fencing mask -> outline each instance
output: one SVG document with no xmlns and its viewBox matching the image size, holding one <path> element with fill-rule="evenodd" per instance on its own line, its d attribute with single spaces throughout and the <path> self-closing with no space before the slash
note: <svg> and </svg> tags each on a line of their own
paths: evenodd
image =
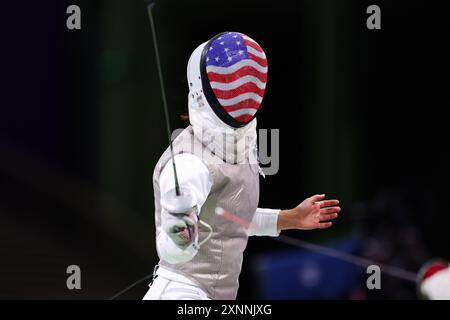
<svg viewBox="0 0 450 320">
<path fill-rule="evenodd" d="M 189 60 L 187 71 L 189 90 L 189 118 L 195 134 L 208 148 L 214 149 L 214 153 L 227 162 L 234 163 L 240 163 L 256 153 L 256 116 L 261 108 L 266 86 L 268 65 L 265 54 L 261 47 L 253 40 L 244 34 L 235 32 L 226 32 L 215 36 L 195 49 Z"/>
</svg>

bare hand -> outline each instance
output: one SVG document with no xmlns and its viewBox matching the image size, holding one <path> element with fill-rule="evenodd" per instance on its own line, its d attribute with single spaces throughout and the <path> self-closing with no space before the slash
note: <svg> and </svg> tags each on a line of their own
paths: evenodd
<svg viewBox="0 0 450 320">
<path fill-rule="evenodd" d="M 338 205 L 340 201 L 336 200 L 326 200 L 324 194 L 320 195 L 315 195 L 306 199 L 295 208 L 281 211 L 278 217 L 278 230 L 296 229 L 307 230 L 328 228 L 332 226 L 332 222 L 328 220 L 336 219 L 341 209 Z"/>
</svg>

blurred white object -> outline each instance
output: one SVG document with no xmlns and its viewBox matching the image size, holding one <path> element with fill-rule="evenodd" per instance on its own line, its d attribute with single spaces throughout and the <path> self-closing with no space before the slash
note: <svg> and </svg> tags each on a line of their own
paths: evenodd
<svg viewBox="0 0 450 320">
<path fill-rule="evenodd" d="M 433 261 L 426 264 L 419 272 L 418 277 L 419 291 L 423 298 L 431 300 L 450 300 L 450 271 L 449 266 L 445 263 L 441 261 Z"/>
</svg>

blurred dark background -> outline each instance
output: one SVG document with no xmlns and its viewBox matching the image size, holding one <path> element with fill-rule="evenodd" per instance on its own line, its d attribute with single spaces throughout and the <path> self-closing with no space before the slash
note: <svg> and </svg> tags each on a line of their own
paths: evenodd
<svg viewBox="0 0 450 320">
<path fill-rule="evenodd" d="M 259 117 L 259 128 L 280 128 L 280 171 L 261 180 L 260 207 L 286 208 L 294 206 L 314 192 L 341 199 L 343 213 L 332 230 L 285 233 L 307 241 L 332 245 L 340 241 L 350 241 L 353 253 L 415 272 L 430 257 L 450 258 L 448 198 L 449 163 L 447 110 L 450 80 L 450 52 L 448 42 L 450 3 L 442 1 L 282 1 L 230 0 L 226 2 L 200 0 L 186 1 L 158 1 L 154 14 L 173 129 L 185 126 L 178 116 L 187 110 L 186 66 L 190 54 L 200 43 L 223 31 L 240 31 L 257 40 L 265 50 L 269 60 L 269 79 L 264 108 Z M 0 299 L 105 299 L 151 271 L 157 260 L 154 239 L 152 173 L 159 156 L 167 146 L 161 97 L 149 22 L 143 1 L 97 0 L 5 2 L 2 6 L 2 84 L 0 130 Z M 239 299 L 274 298 L 258 285 L 262 277 L 277 277 L 276 273 L 258 275 L 262 261 L 277 261 L 283 253 L 296 255 L 303 261 L 309 253 L 292 249 L 269 238 L 250 238 L 240 280 Z M 365 290 L 365 270 L 356 267 L 342 289 L 328 293 L 302 291 L 302 298 L 401 299 L 415 298 L 415 285 L 389 276 L 383 276 L 382 290 Z M 67 290 L 66 285 L 66 267 L 73 264 L 80 265 L 82 272 L 82 290 Z M 66 29 L 66 8 L 71 4 L 80 5 L 82 30 Z M 368 30 L 366 8 L 373 3 L 381 7 L 382 30 Z M 323 260 L 321 272 L 335 278 L 343 277 L 336 260 Z M 140 299 L 148 289 L 144 282 L 121 297 L 127 299 Z"/>
</svg>

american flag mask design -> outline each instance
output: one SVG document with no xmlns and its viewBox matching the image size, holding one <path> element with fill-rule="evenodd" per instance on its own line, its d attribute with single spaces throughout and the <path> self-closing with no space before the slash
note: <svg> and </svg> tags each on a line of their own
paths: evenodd
<svg viewBox="0 0 450 320">
<path fill-rule="evenodd" d="M 226 32 L 213 37 L 204 48 L 202 53 L 201 62 L 202 85 L 209 104 L 220 119 L 231 126 L 237 128 L 244 126 L 256 116 L 261 107 L 266 87 L 268 66 L 266 56 L 264 52 L 257 42 L 244 34 L 235 32 Z"/>
</svg>

